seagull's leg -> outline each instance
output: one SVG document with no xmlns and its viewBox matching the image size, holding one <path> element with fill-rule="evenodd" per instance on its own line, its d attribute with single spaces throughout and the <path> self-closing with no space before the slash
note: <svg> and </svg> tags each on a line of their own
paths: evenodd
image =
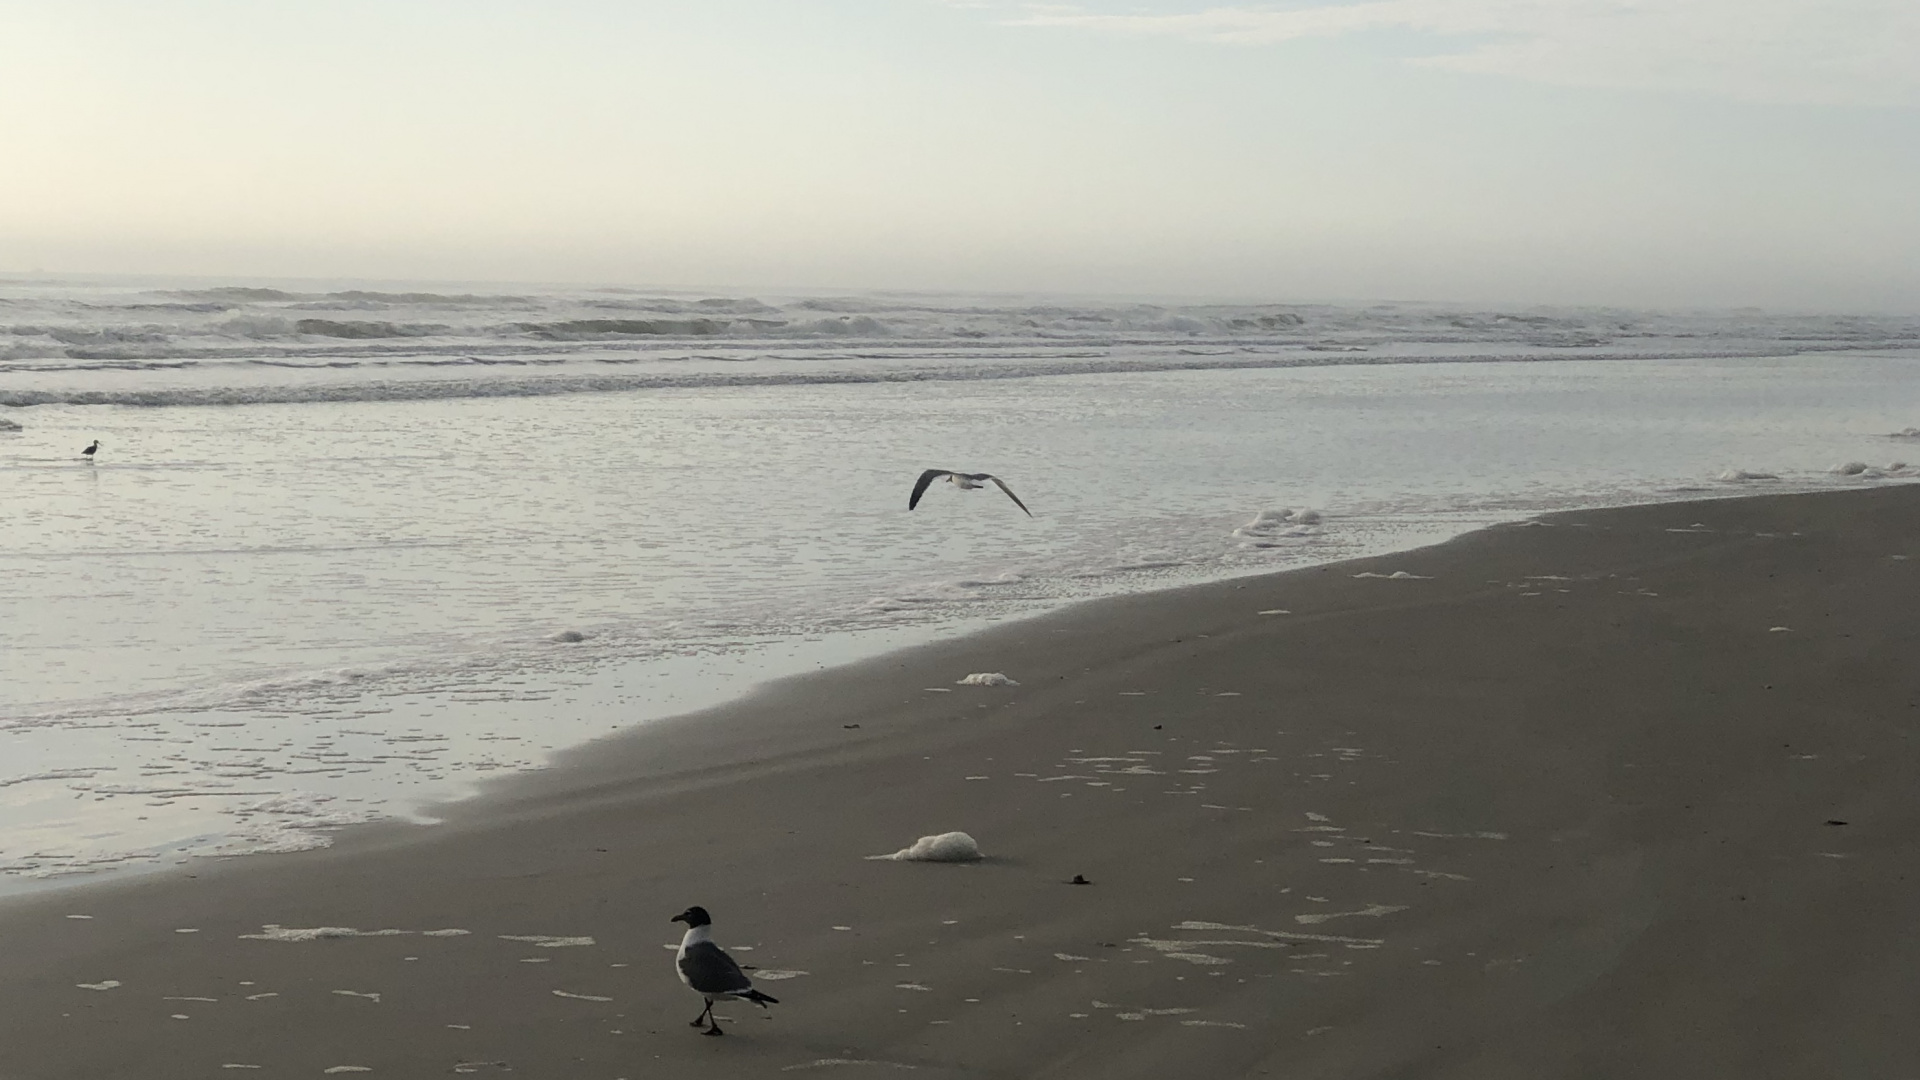
<svg viewBox="0 0 1920 1080">
<path fill-rule="evenodd" d="M 698 1028 L 710 1019 L 713 1002 L 709 999 L 703 1012 L 694 1021 L 690 1022 L 690 1026 Z"/>
<path fill-rule="evenodd" d="M 711 1026 L 703 1034 L 709 1036 L 722 1036 L 724 1033 L 717 1023 L 717 1017 L 713 1017 L 709 1007 L 709 1022 Z"/>
</svg>

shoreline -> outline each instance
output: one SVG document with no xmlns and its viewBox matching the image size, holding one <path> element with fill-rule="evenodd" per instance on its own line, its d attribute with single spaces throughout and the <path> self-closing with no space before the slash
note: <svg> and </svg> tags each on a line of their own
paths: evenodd
<svg viewBox="0 0 1920 1080">
<path fill-rule="evenodd" d="M 962 651 L 962 655 L 993 656 L 1002 650 L 992 639 L 1048 622 L 1098 622 L 1104 609 L 1146 605 L 1246 589 L 1247 584 L 1380 564 L 1445 549 L 1508 529 L 1552 524 L 1556 518 L 1782 499 L 1839 497 L 1920 487 L 1920 482 L 1839 489 L 1804 487 L 1781 491 L 1683 491 L 1680 496 L 1550 511 L 1468 527 L 1439 540 L 1376 553 L 1278 569 L 1245 569 L 1205 580 L 1068 600 L 1038 611 L 909 625 L 900 630 L 921 639 L 907 646 L 864 646 L 823 661 L 814 657 L 773 676 L 735 676 L 736 688 L 700 694 L 706 704 L 668 710 L 627 727 L 549 751 L 538 767 L 476 778 L 470 794 L 412 804 L 408 814 L 327 829 L 333 844 L 294 852 L 197 856 L 193 862 L 45 879 L 18 892 L 0 893 L 0 916 L 14 901 L 200 876 L 215 868 L 244 867 L 261 858 L 297 858 L 350 851 L 360 841 L 385 845 L 387 833 L 417 834 L 430 843 L 427 832 L 460 823 L 481 825 L 502 807 L 563 796 L 577 788 L 652 775 L 656 765 L 643 759 L 660 753 L 664 771 L 690 767 L 687 759 L 723 748 L 742 757 L 713 762 L 713 766 L 736 765 L 751 752 L 764 730 L 780 730 L 783 697 L 829 697 L 896 667 L 925 663 L 926 656 L 969 642 L 982 647 Z M 872 637 L 892 631 L 863 629 L 786 643 L 764 643 L 753 648 L 804 654 L 828 639 Z M 734 659 L 724 654 L 678 658 L 698 663 Z M 600 674 L 637 664 L 618 661 L 598 665 Z M 717 720 L 730 729 L 722 740 L 711 722 Z M 662 694 L 663 701 L 682 697 L 678 690 Z M 677 685 L 699 675 L 673 677 Z M 644 745 L 658 739 L 670 740 L 659 747 Z M 751 712 L 752 721 L 732 714 Z"/>
<path fill-rule="evenodd" d="M 1341 541 L 1364 552 L 1321 553 L 1318 559 L 1284 567 L 1218 567 L 1213 574 L 1134 590 L 1029 600 L 1033 606 L 990 614 L 956 614 L 891 628 L 855 628 L 778 642 L 762 642 L 689 655 L 590 661 L 555 678 L 552 693 L 583 694 L 595 700 L 593 720 L 575 724 L 582 729 L 600 726 L 601 715 L 618 708 L 641 716 L 622 720 L 615 731 L 585 736 L 541 751 L 537 763 L 503 771 L 466 774 L 454 795 L 410 797 L 385 789 L 357 791 L 351 803 L 377 794 L 381 801 L 404 799 L 403 805 L 365 822 L 305 827 L 295 818 L 285 825 L 324 840 L 307 847 L 229 852 L 222 849 L 246 840 L 233 829 L 159 843 L 151 849 L 162 852 L 176 842 L 187 856 L 162 864 L 165 855 L 129 855 L 124 865 L 36 877 L 0 877 L 0 907 L 19 897 L 106 887 L 129 880 L 204 872 L 237 859 L 326 849 L 359 830 L 432 825 L 476 802 L 482 815 L 494 792 L 562 770 L 603 745 L 615 745 L 668 723 L 718 713 L 790 682 L 1000 630 L 1030 620 L 1065 614 L 1087 605 L 1308 571 L 1437 547 L 1486 531 L 1554 515 L 1666 505 L 1873 489 L 1771 481 L 1765 495 L 1726 486 L 1641 493 L 1628 502 L 1600 498 L 1572 508 L 1528 511 L 1529 517 L 1465 522 L 1457 512 L 1406 530 L 1416 540 L 1405 547 L 1382 520 L 1356 519 L 1363 530 L 1376 533 L 1372 541 Z M 167 713 L 221 715 L 225 705 L 201 710 L 168 709 Z M 743 673 L 744 667 L 769 661 L 775 674 Z M 913 639 L 910 645 L 875 644 L 891 636 Z M 340 707 L 353 708 L 352 699 L 341 699 Z"/>
<path fill-rule="evenodd" d="M 439 826 L 356 826 L 328 851 L 268 855 L 12 897 L 0 906 L 0 1032 L 16 1050 L 0 1077 L 135 1075 L 146 1061 L 189 1075 L 242 1063 L 297 1076 L 344 1064 L 409 1076 L 488 1061 L 613 1077 L 725 1058 L 728 1070 L 755 1076 L 831 1060 L 891 1062 L 942 1075 L 1168 1075 L 1199 1060 L 1222 1074 L 1423 1075 L 1662 1074 L 1684 1057 L 1691 1075 L 1794 1075 L 1847 1049 L 1875 1074 L 1920 1061 L 1920 1046 L 1878 1018 L 1909 984 L 1894 884 L 1920 864 L 1901 830 L 1914 814 L 1910 663 L 1920 490 L 1906 486 L 1568 511 L 1392 555 L 1085 602 L 1001 627 L 763 686 L 747 698 L 603 739 L 449 807 Z M 746 963 L 797 971 L 770 1019 L 729 1008 L 739 1040 L 688 1040 L 673 1009 L 697 1004 L 664 967 L 665 917 L 695 901 L 714 911 L 718 937 Z M 971 831 L 990 859 L 971 867 L 867 862 L 925 833 Z M 267 924 L 416 932 L 298 942 L 247 939 Z M 1020 687 L 954 686 L 972 672 L 1006 672 Z M 579 949 L 508 942 L 534 935 L 595 938 Z M 1771 1058 L 1739 1041 L 1767 1029 Z"/>
</svg>

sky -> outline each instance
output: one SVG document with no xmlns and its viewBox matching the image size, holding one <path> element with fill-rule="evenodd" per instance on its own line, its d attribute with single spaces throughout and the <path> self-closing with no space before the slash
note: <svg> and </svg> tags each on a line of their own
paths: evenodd
<svg viewBox="0 0 1920 1080">
<path fill-rule="evenodd" d="M 990 0 L 0 0 L 0 272 L 171 274 L 247 279 L 298 277 L 1065 293 L 1287 301 L 1379 299 L 1920 312 L 1920 3 L 1904 0 L 1296 0 L 1244 4 L 1157 0 L 1038 4 Z"/>
</svg>

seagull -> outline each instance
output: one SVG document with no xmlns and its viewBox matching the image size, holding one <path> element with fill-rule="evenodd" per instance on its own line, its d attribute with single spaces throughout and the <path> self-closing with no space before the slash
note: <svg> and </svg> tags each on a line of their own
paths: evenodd
<svg viewBox="0 0 1920 1080">
<path fill-rule="evenodd" d="M 764 1008 L 779 1001 L 752 988 L 751 981 L 732 958 L 712 942 L 709 927 L 712 921 L 704 908 L 695 905 L 669 921 L 686 923 L 688 927 L 676 955 L 676 966 L 681 980 L 706 1000 L 706 1010 L 689 1025 L 698 1028 L 704 1021 L 710 1025 L 702 1034 L 714 1037 L 724 1034 L 712 1016 L 712 1009 L 717 1000 L 734 999 L 750 1001 Z"/>
<path fill-rule="evenodd" d="M 99 440 L 95 439 L 90 445 L 81 451 L 81 455 L 91 462 L 100 446 Z"/>
<path fill-rule="evenodd" d="M 978 489 L 984 486 L 982 481 L 990 481 L 999 487 L 1018 506 L 1031 517 L 1031 512 L 1002 480 L 988 473 L 969 474 L 939 469 L 928 469 L 920 475 L 910 496 L 909 510 L 914 509 L 929 486 L 936 479 L 942 477 L 964 490 Z"/>
</svg>

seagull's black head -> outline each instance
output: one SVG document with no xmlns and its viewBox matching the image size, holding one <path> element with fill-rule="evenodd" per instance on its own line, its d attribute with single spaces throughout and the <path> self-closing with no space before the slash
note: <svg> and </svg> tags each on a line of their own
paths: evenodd
<svg viewBox="0 0 1920 1080">
<path fill-rule="evenodd" d="M 698 906 L 693 906 L 669 921 L 684 922 L 691 928 L 711 925 L 711 919 L 706 910 Z"/>
</svg>

